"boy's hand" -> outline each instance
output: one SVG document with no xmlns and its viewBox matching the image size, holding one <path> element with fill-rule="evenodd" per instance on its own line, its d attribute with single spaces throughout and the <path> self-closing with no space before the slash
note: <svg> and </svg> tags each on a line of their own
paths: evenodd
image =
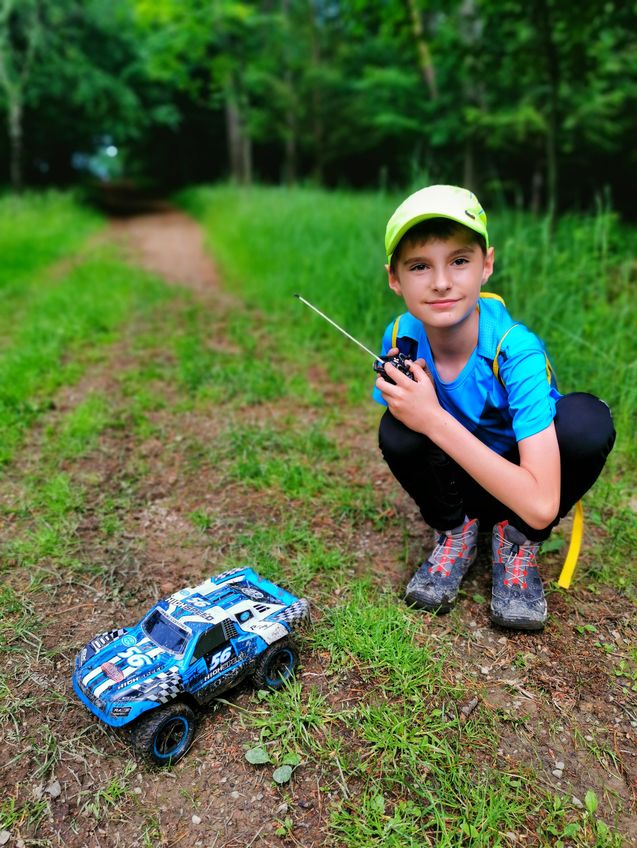
<svg viewBox="0 0 637 848">
<path fill-rule="evenodd" d="M 419 358 L 412 362 L 418 365 L 425 371 L 429 379 L 433 380 L 429 371 L 426 365 L 424 358 Z M 393 357 L 398 355 L 400 351 L 398 347 L 392 347 L 387 352 L 387 356 Z"/>
<path fill-rule="evenodd" d="M 393 416 L 399 420 L 409 428 L 417 432 L 426 433 L 428 420 L 440 407 L 431 376 L 423 358 L 410 363 L 415 381 L 410 379 L 389 363 L 385 364 L 385 372 L 394 380 L 395 386 L 389 383 L 381 377 L 377 379 L 376 386 L 381 392 Z M 387 354 L 394 356 L 399 350 L 393 347 Z"/>
</svg>

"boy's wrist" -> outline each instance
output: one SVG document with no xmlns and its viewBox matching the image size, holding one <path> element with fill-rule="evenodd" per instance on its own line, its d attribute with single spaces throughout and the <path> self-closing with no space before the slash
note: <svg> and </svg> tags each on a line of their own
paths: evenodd
<svg viewBox="0 0 637 848">
<path fill-rule="evenodd" d="M 422 433 L 437 444 L 439 439 L 444 438 L 444 434 L 449 429 L 450 420 L 454 420 L 450 414 L 439 405 L 429 413 L 423 423 Z"/>
</svg>

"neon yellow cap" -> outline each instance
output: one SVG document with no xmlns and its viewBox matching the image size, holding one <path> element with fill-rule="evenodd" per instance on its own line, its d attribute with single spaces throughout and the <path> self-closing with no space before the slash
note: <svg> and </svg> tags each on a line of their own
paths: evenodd
<svg viewBox="0 0 637 848">
<path fill-rule="evenodd" d="M 410 228 L 424 220 L 438 217 L 451 219 L 475 231 L 485 238 L 487 248 L 489 244 L 487 228 L 487 217 L 476 196 L 465 188 L 448 185 L 433 185 L 422 189 L 409 196 L 395 211 L 389 220 L 386 230 L 385 243 L 388 262 L 401 239 Z"/>
</svg>

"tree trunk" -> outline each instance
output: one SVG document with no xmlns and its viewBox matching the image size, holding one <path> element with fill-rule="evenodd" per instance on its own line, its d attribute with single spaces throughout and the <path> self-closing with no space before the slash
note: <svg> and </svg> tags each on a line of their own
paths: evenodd
<svg viewBox="0 0 637 848">
<path fill-rule="evenodd" d="M 410 15 L 412 26 L 412 31 L 416 45 L 418 54 L 418 61 L 423 80 L 429 92 L 431 99 L 436 99 L 438 95 L 435 71 L 429 48 L 425 37 L 421 14 L 417 4 L 417 0 L 406 0 L 408 11 Z"/>
<path fill-rule="evenodd" d="M 466 138 L 464 145 L 464 157 L 463 180 L 463 186 L 476 193 L 478 189 L 476 185 L 475 174 L 475 167 L 474 146 L 471 138 Z"/>
<path fill-rule="evenodd" d="M 297 179 L 297 155 L 296 128 L 293 114 L 288 113 L 287 120 L 286 135 L 284 149 L 284 158 L 283 177 L 285 184 L 289 186 L 294 184 Z"/>
<path fill-rule="evenodd" d="M 229 166 L 232 180 L 240 184 L 250 184 L 252 175 L 252 144 L 246 129 L 245 111 L 247 107 L 242 101 L 236 77 L 233 72 L 226 83 L 225 94 L 226 131 Z"/>
<path fill-rule="evenodd" d="M 225 98 L 225 107 L 226 125 L 227 147 L 231 178 L 240 183 L 242 152 L 241 137 L 240 116 L 236 98 L 233 90 L 231 84 L 226 87 Z"/>
<path fill-rule="evenodd" d="M 313 179 L 318 185 L 322 185 L 324 181 L 325 161 L 325 129 L 323 117 L 323 94 L 320 87 L 320 74 L 315 72 L 311 103 L 312 104 L 311 117 L 314 160 L 313 169 Z M 314 70 L 318 71 L 322 61 L 320 39 L 312 0 L 308 0 L 307 5 L 308 9 L 311 43 L 311 63 Z"/>
<path fill-rule="evenodd" d="M 543 46 L 546 60 L 549 92 L 548 101 L 547 129 L 545 142 L 546 164 L 546 190 L 547 210 L 552 221 L 558 204 L 558 183 L 559 179 L 558 166 L 559 101 L 559 94 L 560 74 L 558 53 L 553 37 L 553 23 L 550 6 L 548 0 L 539 0 L 538 5 Z"/>
<path fill-rule="evenodd" d="M 9 101 L 8 108 L 8 115 L 10 146 L 10 181 L 12 188 L 15 192 L 20 192 L 23 187 L 23 171 L 22 167 L 23 155 L 23 110 L 21 98 L 16 92 Z"/>
<path fill-rule="evenodd" d="M 242 154 L 241 181 L 242 185 L 250 185 L 252 181 L 252 166 L 253 162 L 252 155 L 252 140 L 246 130 L 245 121 L 242 121 Z"/>
<path fill-rule="evenodd" d="M 0 0 L 0 86 L 5 93 L 10 149 L 10 182 L 14 191 L 21 191 L 23 187 L 23 110 L 25 94 L 39 41 L 41 28 L 39 3 L 22 3 L 23 13 L 19 18 L 12 17 L 17 5 L 16 0 Z"/>
<path fill-rule="evenodd" d="M 282 173 L 284 183 L 289 186 L 296 182 L 297 174 L 297 126 L 296 101 L 294 87 L 294 80 L 292 70 L 289 66 L 289 56 L 285 55 L 285 62 L 286 66 L 284 74 L 285 91 L 287 99 L 285 112 L 284 147 L 284 159 Z M 292 25 L 290 19 L 290 0 L 282 0 L 281 8 L 285 20 L 287 40 L 294 37 Z"/>
</svg>

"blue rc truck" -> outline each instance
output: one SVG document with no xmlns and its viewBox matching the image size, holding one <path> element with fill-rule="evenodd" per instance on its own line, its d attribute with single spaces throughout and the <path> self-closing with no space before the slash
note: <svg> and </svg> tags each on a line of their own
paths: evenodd
<svg viewBox="0 0 637 848">
<path fill-rule="evenodd" d="M 309 617 L 309 604 L 261 577 L 251 567 L 231 570 L 210 578 L 198 586 L 185 588 L 156 603 L 137 625 L 100 634 L 91 640 L 76 657 L 73 684 L 78 697 L 97 717 L 111 727 L 128 728 L 134 749 L 147 761 L 161 765 L 177 762 L 189 749 L 195 734 L 197 709 L 250 675 L 259 688 L 279 689 L 293 673 L 298 660 L 298 652 L 289 635 L 293 628 Z"/>
</svg>

